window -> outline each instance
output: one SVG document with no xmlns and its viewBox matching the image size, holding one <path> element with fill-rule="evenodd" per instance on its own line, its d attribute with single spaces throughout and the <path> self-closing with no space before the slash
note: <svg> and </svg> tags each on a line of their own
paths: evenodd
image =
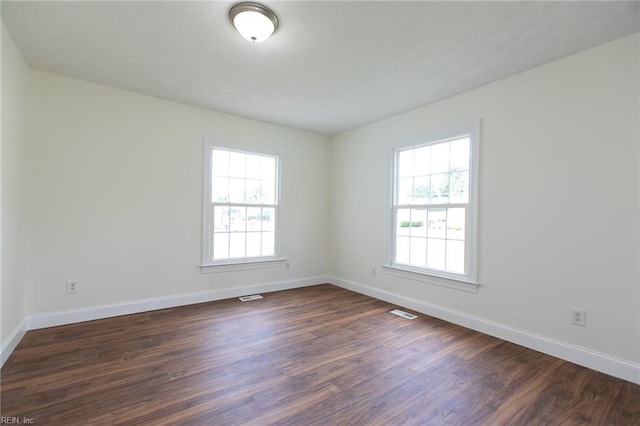
<svg viewBox="0 0 640 426">
<path fill-rule="evenodd" d="M 222 265 L 263 262 L 279 260 L 278 255 L 279 173 L 279 158 L 275 155 L 240 151 L 214 146 L 205 142 L 205 169 L 203 221 L 203 267 Z"/>
<path fill-rule="evenodd" d="M 476 122 L 420 139 L 415 139 L 392 150 L 393 155 L 390 236 L 390 267 L 399 269 L 475 283 L 477 263 L 477 217 L 476 210 L 479 151 L 479 123 Z"/>
</svg>

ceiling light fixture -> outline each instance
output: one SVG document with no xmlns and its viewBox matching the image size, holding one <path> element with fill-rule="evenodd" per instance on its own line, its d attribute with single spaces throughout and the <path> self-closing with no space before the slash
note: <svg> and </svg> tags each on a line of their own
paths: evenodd
<svg viewBox="0 0 640 426">
<path fill-rule="evenodd" d="M 278 25 L 278 19 L 274 13 L 266 7 L 257 3 L 249 2 L 235 4 L 229 11 L 229 18 L 236 30 L 246 39 L 253 42 L 261 42 L 265 40 L 274 33 Z"/>
</svg>

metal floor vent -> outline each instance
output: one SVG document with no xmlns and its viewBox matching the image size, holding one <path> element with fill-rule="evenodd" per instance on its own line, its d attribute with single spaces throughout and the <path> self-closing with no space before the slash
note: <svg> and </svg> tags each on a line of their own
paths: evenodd
<svg viewBox="0 0 640 426">
<path fill-rule="evenodd" d="M 251 295 L 239 297 L 239 300 L 243 302 L 255 300 L 260 299 L 264 298 L 262 297 L 264 296 L 258 294 L 256 295 Z"/>
<path fill-rule="evenodd" d="M 389 312 L 391 313 L 407 319 L 413 319 L 417 318 L 417 316 L 413 314 L 403 311 L 399 309 L 396 309 Z"/>
</svg>

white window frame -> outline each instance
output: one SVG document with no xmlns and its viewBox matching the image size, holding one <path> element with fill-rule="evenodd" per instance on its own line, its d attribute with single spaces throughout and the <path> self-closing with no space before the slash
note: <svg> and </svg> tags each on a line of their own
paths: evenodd
<svg viewBox="0 0 640 426">
<path fill-rule="evenodd" d="M 480 119 L 436 130 L 407 139 L 400 143 L 389 145 L 388 164 L 387 211 L 385 239 L 386 243 L 386 263 L 384 267 L 386 272 L 392 275 L 437 285 L 475 292 L 479 285 L 478 280 L 478 207 L 480 148 Z M 470 139 L 469 201 L 466 208 L 465 235 L 465 274 L 459 274 L 396 263 L 394 259 L 396 239 L 395 228 L 397 205 L 397 177 L 398 169 L 397 160 L 399 151 L 456 140 L 467 135 Z"/>
<path fill-rule="evenodd" d="M 281 225 L 282 207 L 281 182 L 282 156 L 277 152 L 263 148 L 245 147 L 239 148 L 216 144 L 204 137 L 203 142 L 202 227 L 202 248 L 201 269 L 203 273 L 222 272 L 250 269 L 284 267 L 288 266 L 287 259 L 280 256 Z M 275 213 L 275 234 L 274 255 L 255 257 L 248 257 L 212 260 L 213 254 L 212 237 L 213 229 L 212 216 L 214 204 L 212 198 L 212 152 L 215 148 L 226 151 L 265 156 L 270 156 L 276 158 L 276 176 Z"/>
</svg>

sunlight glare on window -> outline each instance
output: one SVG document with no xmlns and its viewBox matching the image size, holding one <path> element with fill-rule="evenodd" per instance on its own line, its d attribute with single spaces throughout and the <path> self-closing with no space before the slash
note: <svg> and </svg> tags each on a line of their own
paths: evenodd
<svg viewBox="0 0 640 426">
<path fill-rule="evenodd" d="M 395 150 L 394 199 L 394 218 L 393 231 L 394 239 L 392 263 L 420 269 L 443 272 L 458 275 L 465 275 L 468 238 L 467 216 L 469 207 L 471 160 L 471 136 L 454 138 Z"/>
<path fill-rule="evenodd" d="M 258 258 L 276 256 L 275 243 L 277 204 L 277 158 L 273 156 L 254 154 L 214 148 L 211 152 L 211 200 L 212 208 L 211 261 L 219 261 L 227 259 Z"/>
</svg>

